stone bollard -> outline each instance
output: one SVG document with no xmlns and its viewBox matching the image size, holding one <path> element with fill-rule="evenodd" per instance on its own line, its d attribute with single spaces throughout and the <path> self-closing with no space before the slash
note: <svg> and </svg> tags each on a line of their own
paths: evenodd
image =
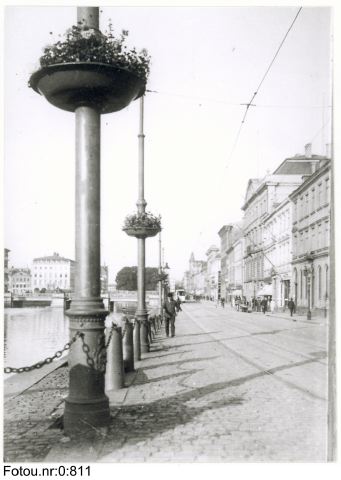
<svg viewBox="0 0 341 480">
<path fill-rule="evenodd" d="M 151 325 L 151 321 L 152 320 L 148 319 L 147 328 L 148 326 L 148 335 L 149 343 L 151 344 L 153 340 L 152 328 L 151 327 L 152 323 Z"/>
<path fill-rule="evenodd" d="M 122 337 L 122 328 L 113 323 L 111 332 L 112 336 L 108 347 L 107 354 L 107 361 L 105 379 L 105 387 L 106 391 L 112 390 L 116 390 L 120 389 L 124 387 L 124 367 L 123 360 Z"/>
<path fill-rule="evenodd" d="M 138 361 L 141 360 L 141 355 L 140 336 L 140 321 L 136 318 L 135 317 L 134 326 L 134 360 Z"/>
<path fill-rule="evenodd" d="M 123 356 L 124 368 L 125 372 L 129 372 L 134 371 L 134 357 L 133 334 L 133 325 L 126 316 L 123 320 L 124 321 L 123 340 Z"/>
</svg>

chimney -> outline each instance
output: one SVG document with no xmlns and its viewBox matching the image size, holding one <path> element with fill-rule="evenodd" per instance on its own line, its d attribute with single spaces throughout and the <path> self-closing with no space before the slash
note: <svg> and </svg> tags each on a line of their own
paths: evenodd
<svg viewBox="0 0 341 480">
<path fill-rule="evenodd" d="M 312 148 L 312 144 L 310 143 L 309 143 L 305 145 L 305 157 L 307 158 L 311 158 L 312 154 L 311 152 Z"/>
</svg>

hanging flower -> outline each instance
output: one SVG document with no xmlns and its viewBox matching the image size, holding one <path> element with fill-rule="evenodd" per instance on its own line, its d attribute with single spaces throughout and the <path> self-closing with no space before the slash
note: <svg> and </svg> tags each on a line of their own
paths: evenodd
<svg viewBox="0 0 341 480">
<path fill-rule="evenodd" d="M 140 214 L 140 213 L 129 215 L 125 218 L 123 229 L 135 228 L 139 228 L 139 227 L 156 229 L 160 231 L 161 229 L 161 216 L 156 216 L 149 212 L 144 212 L 146 213 Z"/>
<path fill-rule="evenodd" d="M 125 43 L 129 32 L 123 29 L 120 36 L 115 36 L 113 31 L 112 24 L 109 22 L 108 29 L 104 34 L 97 30 L 86 26 L 74 25 L 65 32 L 64 36 L 65 40 L 56 42 L 55 44 L 46 46 L 40 59 L 41 67 L 62 63 L 75 62 L 91 62 L 102 63 L 119 67 L 127 70 L 134 74 L 146 82 L 150 71 L 150 57 L 145 49 L 142 50 L 138 53 L 135 48 L 130 51 Z"/>
</svg>

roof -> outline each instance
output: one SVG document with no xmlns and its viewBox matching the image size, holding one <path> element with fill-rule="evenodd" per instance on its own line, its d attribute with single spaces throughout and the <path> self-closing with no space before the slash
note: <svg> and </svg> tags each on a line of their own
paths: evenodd
<svg viewBox="0 0 341 480">
<path fill-rule="evenodd" d="M 292 185 L 297 184 L 298 187 L 302 182 L 302 175 L 292 174 L 270 174 L 260 179 L 253 179 L 249 180 L 245 202 L 241 209 L 245 211 L 247 207 L 256 196 L 268 185 Z M 253 190 L 250 189 L 251 181 L 253 182 Z M 254 182 L 254 180 L 258 180 L 258 183 Z"/>
<path fill-rule="evenodd" d="M 53 255 L 49 256 L 38 257 L 33 259 L 33 262 L 40 261 L 54 261 L 59 262 L 57 261 L 64 262 L 74 262 L 74 261 L 65 257 L 60 256 L 59 254 L 55 252 Z"/>
<path fill-rule="evenodd" d="M 281 174 L 307 174 L 312 173 L 312 165 L 317 163 L 321 160 L 326 159 L 327 157 L 319 155 L 314 154 L 310 156 L 296 154 L 295 156 L 287 158 L 277 167 L 273 173 L 274 175 Z"/>
</svg>

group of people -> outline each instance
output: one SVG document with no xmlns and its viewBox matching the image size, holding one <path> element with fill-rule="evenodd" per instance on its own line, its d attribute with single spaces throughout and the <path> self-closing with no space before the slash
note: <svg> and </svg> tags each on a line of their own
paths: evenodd
<svg viewBox="0 0 341 480">
<path fill-rule="evenodd" d="M 237 310 L 239 311 L 241 305 L 245 305 L 249 306 L 252 311 L 256 311 L 265 313 L 269 310 L 273 314 L 275 307 L 275 301 L 269 297 L 257 298 L 254 297 L 248 302 L 245 296 L 241 297 L 237 295 L 234 299 L 234 303 Z M 296 305 L 292 297 L 287 303 L 287 306 L 290 312 L 291 317 L 296 310 Z"/>
</svg>

